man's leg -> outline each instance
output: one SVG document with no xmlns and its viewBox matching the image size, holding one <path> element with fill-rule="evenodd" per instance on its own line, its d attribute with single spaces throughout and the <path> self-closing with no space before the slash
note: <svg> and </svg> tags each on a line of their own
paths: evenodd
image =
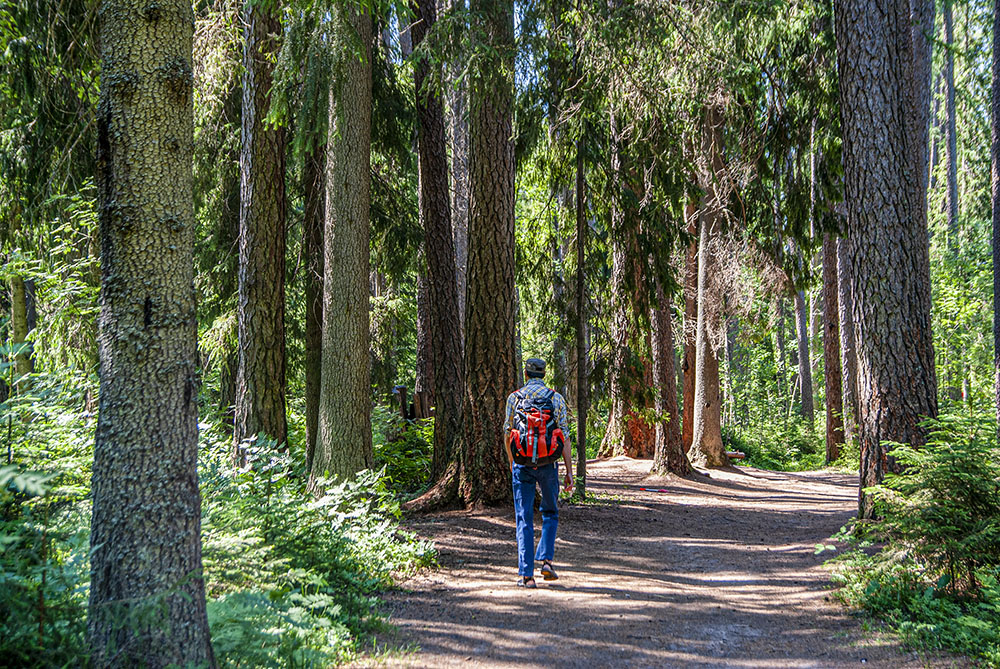
<svg viewBox="0 0 1000 669">
<path fill-rule="evenodd" d="M 541 491 L 541 502 L 542 526 L 541 537 L 534 558 L 539 561 L 551 560 L 554 552 L 554 544 L 558 523 L 558 508 L 557 504 L 559 486 L 557 464 L 553 464 L 538 470 L 538 480 Z"/>
<path fill-rule="evenodd" d="M 516 531 L 518 550 L 519 575 L 525 578 L 532 577 L 534 564 L 530 557 L 534 542 L 533 531 L 533 518 L 535 491 L 535 481 L 530 469 L 519 465 L 514 465 L 512 476 L 516 523 Z"/>
</svg>

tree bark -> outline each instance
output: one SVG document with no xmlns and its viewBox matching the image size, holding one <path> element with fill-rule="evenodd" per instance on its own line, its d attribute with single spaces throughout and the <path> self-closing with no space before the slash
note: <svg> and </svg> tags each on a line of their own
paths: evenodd
<svg viewBox="0 0 1000 669">
<path fill-rule="evenodd" d="M 807 308 L 805 302 L 804 291 L 800 290 L 794 293 L 794 300 L 796 316 L 798 356 L 798 364 L 801 394 L 801 414 L 811 427 L 814 422 L 814 413 L 813 390 L 810 357 Z"/>
<path fill-rule="evenodd" d="M 863 489 L 881 482 L 886 471 L 896 468 L 886 457 L 885 440 L 922 446 L 926 436 L 919 422 L 937 414 L 936 381 L 930 318 L 930 275 L 925 203 L 920 165 L 923 154 L 916 115 L 909 3 L 898 0 L 836 0 L 835 9 L 841 101 L 848 228 L 854 262 L 853 307 L 858 351 L 859 425 L 862 467 L 859 518 L 872 518 L 873 505 Z M 884 268 L 894 268 L 888 279 Z"/>
<path fill-rule="evenodd" d="M 27 338 L 29 331 L 27 315 L 27 294 L 23 277 L 15 273 L 10 279 L 11 291 L 11 343 L 15 350 L 14 363 L 16 378 L 23 379 L 16 384 L 22 386 L 27 383 L 26 376 L 32 372 L 32 358 Z"/>
<path fill-rule="evenodd" d="M 826 401 L 826 460 L 828 464 L 838 459 L 844 440 L 843 417 L 843 395 L 840 352 L 840 342 L 837 264 L 837 238 L 827 232 L 823 238 L 823 319 L 824 323 L 823 336 Z"/>
<path fill-rule="evenodd" d="M 451 149 L 451 163 L 450 178 L 452 198 L 451 203 L 452 224 L 455 254 L 458 308 L 461 331 L 460 345 L 464 344 L 464 329 L 466 310 L 469 228 L 470 176 L 469 151 L 469 122 L 467 105 L 469 94 L 467 82 L 462 73 L 466 63 L 454 62 L 449 64 L 447 74 L 450 86 L 447 103 L 447 119 L 448 139 Z M 462 11 L 466 9 L 466 0 L 444 0 L 450 5 L 451 11 Z"/>
<path fill-rule="evenodd" d="M 482 35 L 490 52 L 476 61 L 470 86 L 471 128 L 470 172 L 471 188 L 465 341 L 466 392 L 464 406 L 465 439 L 459 488 L 465 505 L 475 507 L 510 503 L 511 497 L 510 472 L 503 450 L 503 428 L 506 396 L 516 388 L 514 353 L 515 326 L 514 301 L 514 156 L 512 136 L 513 97 L 513 3 L 508 0 L 471 0 L 470 7 L 477 33 Z"/>
<path fill-rule="evenodd" d="M 664 294 L 663 287 L 656 280 L 656 303 L 651 310 L 653 368 L 654 382 L 656 387 L 655 404 L 657 419 L 655 426 L 655 448 L 652 471 L 661 475 L 668 473 L 685 476 L 691 473 L 692 469 L 683 447 L 677 403 L 677 393 L 674 369 L 674 342 L 670 310 L 670 301 Z"/>
<path fill-rule="evenodd" d="M 928 183 L 929 175 L 930 125 L 933 42 L 935 35 L 935 0 L 910 0 L 911 35 L 914 83 L 913 87 L 916 140 L 920 150 L 919 174 L 921 181 L 918 187 L 924 196 L 919 205 L 923 208 L 923 216 L 926 221 Z"/>
<path fill-rule="evenodd" d="M 944 75 L 946 116 L 945 127 L 946 143 L 946 202 L 948 241 L 948 249 L 953 258 L 957 256 L 959 249 L 958 195 L 956 113 L 954 70 L 954 42 L 952 12 L 952 0 L 943 0 L 943 18 L 946 45 Z"/>
<path fill-rule="evenodd" d="M 1000 13 L 997 1 L 993 0 L 993 15 L 991 107 L 991 188 L 992 222 L 992 252 L 995 259 L 1000 258 Z M 994 351 L 994 387 L 997 422 L 1000 427 L 1000 263 L 994 260 L 993 270 L 993 286 L 994 290 L 993 303 L 994 310 L 993 323 Z"/>
<path fill-rule="evenodd" d="M 305 333 L 305 392 L 306 414 L 306 469 L 311 470 L 318 438 L 318 430 L 322 351 L 323 293 L 324 257 L 323 231 L 325 216 L 325 163 L 326 145 L 317 143 L 306 157 L 303 172 L 304 214 L 303 254 L 305 258 L 305 284 L 306 310 Z"/>
<path fill-rule="evenodd" d="M 417 310 L 416 333 L 416 363 L 414 392 L 433 394 L 434 380 L 433 349 L 432 351 L 431 304 L 428 271 L 426 267 L 426 246 L 424 252 L 424 266 L 420 269 L 417 279 Z M 424 205 L 420 202 L 421 211 Z"/>
<path fill-rule="evenodd" d="M 723 140 L 722 131 L 722 115 L 716 107 L 710 107 L 705 109 L 704 124 L 702 130 L 701 153 L 708 166 L 702 178 L 705 194 L 702 203 L 701 228 L 699 239 L 698 264 L 698 302 L 693 427 L 692 445 L 688 455 L 693 465 L 707 467 L 720 467 L 728 465 L 729 461 L 722 440 L 718 358 L 711 339 L 711 331 L 715 330 L 720 316 L 717 296 L 710 294 L 709 275 L 718 271 L 715 254 L 715 247 L 721 234 L 720 220 L 724 197 L 721 191 L 720 176 L 725 167 L 722 161 Z"/>
<path fill-rule="evenodd" d="M 697 320 L 698 306 L 698 259 L 697 240 L 699 212 L 696 203 L 690 202 L 685 206 L 685 215 L 687 223 L 687 232 L 691 235 L 693 240 L 688 246 L 686 253 L 684 287 L 684 301 L 685 305 L 683 339 L 683 361 L 681 366 L 683 378 L 682 431 L 682 440 L 685 452 L 690 450 L 693 434 Z"/>
<path fill-rule="evenodd" d="M 843 390 L 845 443 L 858 439 L 858 425 L 859 405 L 857 383 L 857 351 L 854 331 L 853 300 L 852 284 L 853 276 L 849 239 L 841 236 L 837 241 L 837 261 L 838 303 L 840 335 L 840 354 L 842 373 L 842 386 Z"/>
<path fill-rule="evenodd" d="M 589 398 L 589 385 L 587 343 L 587 308 L 585 276 L 585 254 L 587 231 L 585 216 L 584 140 L 582 136 L 577 140 L 576 155 L 576 182 L 575 186 L 576 226 L 576 329 L 576 381 L 577 434 L 576 445 L 577 453 L 575 491 L 576 496 L 582 499 L 586 499 L 586 456 L 587 442 L 586 433 Z"/>
<path fill-rule="evenodd" d="M 425 82 L 430 73 L 430 65 L 425 59 L 416 64 L 414 75 L 418 121 L 418 151 L 420 182 L 420 215 L 425 233 L 425 246 L 433 368 L 433 395 L 436 408 L 432 473 L 435 478 L 440 477 L 458 452 L 461 444 L 465 375 L 463 366 L 456 263 L 452 229 L 444 111 L 441 98 L 424 91 Z M 435 0 L 419 0 L 414 9 L 418 19 L 411 28 L 414 47 L 418 47 L 436 20 Z"/>
<path fill-rule="evenodd" d="M 285 134 L 282 128 L 269 127 L 265 122 L 270 106 L 273 70 L 281 28 L 278 7 L 269 8 L 258 4 L 244 10 L 243 96 L 240 164 L 241 178 L 238 283 L 238 354 L 236 408 L 234 437 L 236 458 L 241 461 L 246 457 L 240 443 L 262 432 L 284 446 L 287 430 L 285 398 L 286 390 L 284 313 L 285 309 Z"/>
<path fill-rule="evenodd" d="M 309 485 L 316 490 L 318 477 L 345 479 L 372 465 L 371 402 L 369 214 L 370 196 L 371 60 L 372 27 L 369 12 L 352 7 L 336 7 L 332 15 L 337 76 L 331 87 L 326 181 L 327 199 L 325 235 L 322 352 L 318 440 Z"/>
<path fill-rule="evenodd" d="M 156 5 L 118 0 L 103 3 L 100 40 L 102 47 L 101 89 L 97 118 L 97 178 L 102 274 L 99 323 L 100 401 L 92 474 L 91 569 L 88 633 L 94 667 L 214 666 L 201 574 L 200 507 L 197 472 L 197 334 L 194 281 L 193 128 L 192 41 L 194 17 L 190 3 L 165 0 Z"/>
</svg>

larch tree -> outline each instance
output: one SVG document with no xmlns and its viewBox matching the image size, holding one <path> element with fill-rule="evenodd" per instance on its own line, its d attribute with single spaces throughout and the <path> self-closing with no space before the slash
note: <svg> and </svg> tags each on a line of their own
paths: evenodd
<svg viewBox="0 0 1000 669">
<path fill-rule="evenodd" d="M 331 21 L 336 62 L 330 88 L 329 123 L 326 182 L 326 211 L 323 298 L 322 359 L 317 445 L 310 475 L 310 485 L 315 488 L 318 477 L 347 478 L 372 465 L 370 319 L 369 309 L 370 241 L 370 165 L 372 90 L 372 24 L 368 10 L 350 2 L 335 8 Z"/>
<path fill-rule="evenodd" d="M 859 518 L 873 517 L 873 502 L 863 489 L 881 482 L 886 472 L 897 468 L 887 457 L 884 441 L 894 441 L 920 447 L 926 439 L 920 421 L 937 413 L 936 379 L 930 317 L 930 267 L 921 164 L 923 154 L 914 97 L 913 56 L 909 2 L 902 0 L 836 0 L 835 9 L 848 234 L 853 258 L 853 312 L 858 355 L 859 427 L 861 455 Z"/>
<path fill-rule="evenodd" d="M 462 500 L 469 506 L 493 505 L 511 500 L 510 472 L 503 451 L 504 438 L 503 429 L 506 396 L 516 388 L 515 366 L 514 205 L 514 148 L 512 139 L 514 40 L 512 0 L 470 0 L 474 32 L 482 36 L 481 53 L 475 58 L 470 87 L 470 202 L 465 345 L 466 390 L 463 411 L 465 430 L 459 487 Z"/>
<path fill-rule="evenodd" d="M 191 3 L 166 0 L 158 3 L 107 0 L 101 8 L 101 86 L 97 120 L 97 178 L 101 252 L 101 285 L 99 327 L 100 399 L 92 480 L 92 509 L 88 634 L 94 666 L 214 666 L 201 573 L 200 500 L 197 472 L 197 404 L 198 386 L 193 252 L 195 227 L 192 182 L 193 120 L 192 40 L 194 20 Z"/>
<path fill-rule="evenodd" d="M 426 278 L 433 375 L 433 393 L 435 408 L 432 477 L 437 478 L 443 474 L 460 446 L 462 433 L 462 409 L 465 381 L 461 334 L 455 253 L 451 221 L 445 117 L 441 97 L 427 86 L 431 65 L 426 59 L 420 59 L 414 66 L 414 83 L 418 124 L 418 153 L 420 218 L 425 235 Z M 436 0 L 417 0 L 412 6 L 416 19 L 410 28 L 414 49 L 419 46 L 436 21 Z"/>
<path fill-rule="evenodd" d="M 698 258 L 698 303 L 696 341 L 695 388 L 693 399 L 692 440 L 689 457 L 693 465 L 708 467 L 722 467 L 729 464 L 721 434 L 720 382 L 717 353 L 712 341 L 712 330 L 718 325 L 719 313 L 718 297 L 711 294 L 710 274 L 717 271 L 716 247 L 720 240 L 725 195 L 720 181 L 725 168 L 722 158 L 722 115 L 715 105 L 706 108 L 703 120 L 701 148 L 701 158 L 705 163 L 701 177 L 705 193 L 701 206 Z"/>
<path fill-rule="evenodd" d="M 241 180 L 238 279 L 238 349 L 234 440 L 237 460 L 245 459 L 240 443 L 262 433 L 284 445 L 287 436 L 285 332 L 285 249 L 286 245 L 285 132 L 283 128 L 270 126 L 266 121 L 271 105 L 274 64 L 281 34 L 280 10 L 276 3 L 249 3 L 244 9 L 243 86 L 240 168 Z"/>
</svg>

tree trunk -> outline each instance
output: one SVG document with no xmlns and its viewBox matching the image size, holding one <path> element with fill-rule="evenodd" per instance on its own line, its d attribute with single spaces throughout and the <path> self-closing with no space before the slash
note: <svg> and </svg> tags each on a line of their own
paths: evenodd
<svg viewBox="0 0 1000 669">
<path fill-rule="evenodd" d="M 372 465 L 371 402 L 369 214 L 370 202 L 371 49 L 372 33 L 371 18 L 367 11 L 352 7 L 337 7 L 333 12 L 335 58 L 340 80 L 331 87 L 326 181 L 327 199 L 325 235 L 322 352 L 318 440 L 309 485 L 315 490 L 319 476 L 345 479 Z"/>
<path fill-rule="evenodd" d="M 721 467 L 729 464 L 721 434 L 721 416 L 718 361 L 716 351 L 711 340 L 711 332 L 717 329 L 720 314 L 719 297 L 711 294 L 709 276 L 718 271 L 715 248 L 721 235 L 721 217 L 724 204 L 719 179 L 724 167 L 722 160 L 722 115 L 716 107 L 705 109 L 701 146 L 702 156 L 709 166 L 702 178 L 705 193 L 703 197 L 698 257 L 698 303 L 693 427 L 692 444 L 689 456 L 693 465 L 707 467 Z"/>
<path fill-rule="evenodd" d="M 687 223 L 687 232 L 691 235 L 693 240 L 688 246 L 686 253 L 684 287 L 684 300 L 685 308 L 683 324 L 683 361 L 681 366 L 683 378 L 682 431 L 682 440 L 685 452 L 690 450 L 693 434 L 696 346 L 698 302 L 698 247 L 697 237 L 700 212 L 695 203 L 689 202 L 685 208 L 685 216 Z"/>
<path fill-rule="evenodd" d="M 803 291 L 799 290 L 794 293 L 797 330 L 798 364 L 801 393 L 801 414 L 811 427 L 814 422 L 814 409 L 812 380 L 808 331 L 808 315 Z"/>
<path fill-rule="evenodd" d="M 840 331 L 840 352 L 844 409 L 844 421 L 845 443 L 858 439 L 858 416 L 860 412 L 857 383 L 857 354 L 853 315 L 853 275 L 849 239 L 841 236 L 837 241 L 837 268 L 839 325 Z"/>
<path fill-rule="evenodd" d="M 15 349 L 14 364 L 16 377 L 23 380 L 16 384 L 22 387 L 27 381 L 24 377 L 32 372 L 32 357 L 29 352 L 31 347 L 27 341 L 27 337 L 29 332 L 27 316 L 27 297 L 24 280 L 18 273 L 11 276 L 11 343 Z"/>
<path fill-rule="evenodd" d="M 449 91 L 447 103 L 448 140 L 451 150 L 450 190 L 452 195 L 451 209 L 456 271 L 458 309 L 461 331 L 460 346 L 464 344 L 464 329 L 466 309 L 469 229 L 470 174 L 469 153 L 469 124 L 467 104 L 469 92 L 466 78 L 462 74 L 466 63 L 454 62 L 448 66 Z M 453 11 L 461 12 L 466 9 L 466 0 L 446 0 Z"/>
<path fill-rule="evenodd" d="M 923 210 L 923 216 L 926 221 L 928 183 L 929 175 L 930 125 L 933 43 L 935 35 L 935 0 L 910 0 L 910 13 L 913 71 L 914 82 L 913 87 L 916 140 L 920 150 L 919 162 L 920 190 L 923 198 L 919 205 Z"/>
<path fill-rule="evenodd" d="M 194 17 L 190 3 L 165 0 L 156 6 L 108 0 L 101 6 L 102 82 L 97 118 L 97 182 L 100 222 L 102 279 L 99 322 L 100 400 L 92 479 L 91 561 L 88 630 L 92 664 L 98 667 L 214 666 L 201 572 L 200 502 L 197 473 L 197 333 L 193 257 L 195 224 L 192 193 L 193 125 L 192 42 Z"/>
<path fill-rule="evenodd" d="M 837 30 L 848 225 L 854 263 L 853 306 L 858 352 L 859 425 L 862 467 L 859 518 L 872 518 L 873 506 L 863 489 L 881 482 L 886 471 L 896 467 L 887 459 L 884 442 L 889 440 L 920 447 L 926 439 L 919 421 L 937 414 L 936 381 L 930 318 L 930 271 L 921 161 L 923 154 L 915 107 L 909 3 L 899 0 L 884 4 L 871 0 L 838 0 L 835 4 Z M 885 267 L 895 270 L 887 277 Z"/>
<path fill-rule="evenodd" d="M 464 407 L 465 440 L 460 481 L 461 496 L 469 507 L 509 503 L 511 498 L 510 471 L 503 450 L 503 428 L 506 397 L 516 386 L 513 343 L 515 338 L 514 289 L 514 156 L 512 136 L 513 95 L 513 3 L 488 0 L 471 0 L 469 8 L 476 22 L 475 33 L 482 35 L 492 54 L 477 60 L 470 86 L 471 121 L 469 251 L 467 283 L 465 363 L 467 384 Z"/>
<path fill-rule="evenodd" d="M 460 448 L 462 432 L 463 391 L 465 386 L 454 244 L 451 218 L 445 121 L 441 98 L 424 91 L 425 82 L 430 73 L 430 66 L 425 59 L 415 65 L 414 76 L 418 117 L 418 151 L 420 182 L 420 215 L 425 233 L 430 324 L 433 366 L 433 395 L 436 408 L 432 473 L 435 478 L 441 476 Z M 414 10 L 418 19 L 411 28 L 414 47 L 418 47 L 436 20 L 435 0 L 420 0 Z"/>
<path fill-rule="evenodd" d="M 674 344 L 670 308 L 670 300 L 666 298 L 662 287 L 657 279 L 656 284 L 656 304 L 651 310 L 653 368 L 654 382 L 656 387 L 655 406 L 657 417 L 655 428 L 655 448 L 652 471 L 661 475 L 668 473 L 685 476 L 691 473 L 692 469 L 684 450 L 678 418 L 677 393 L 674 369 Z"/>
<path fill-rule="evenodd" d="M 417 309 L 416 332 L 416 363 L 414 392 L 433 394 L 434 380 L 431 316 L 430 282 L 426 265 L 426 248 L 425 246 L 423 267 L 419 271 L 417 279 Z M 420 206 L 422 211 L 423 205 L 421 201 Z"/>
<path fill-rule="evenodd" d="M 956 111 L 953 50 L 954 42 L 952 12 L 952 0 L 943 0 L 943 18 L 946 42 L 944 75 L 946 116 L 945 129 L 946 140 L 945 144 L 946 154 L 946 202 L 948 241 L 948 247 L 952 257 L 957 257 L 959 246 L 957 150 L 956 123 Z"/>
<path fill-rule="evenodd" d="M 286 392 L 284 311 L 285 307 L 285 134 L 282 128 L 270 127 L 264 122 L 270 108 L 273 69 L 281 30 L 278 8 L 255 5 L 247 8 L 244 15 L 243 94 L 240 165 L 241 177 L 238 283 L 238 354 L 236 408 L 234 439 L 236 458 L 241 461 L 246 457 L 240 443 L 262 432 L 284 446 L 287 432 L 285 397 Z"/>
<path fill-rule="evenodd" d="M 842 379 L 840 353 L 840 342 L 837 264 L 837 240 L 831 233 L 825 233 L 823 239 L 823 319 L 824 323 L 823 338 L 826 397 L 826 460 L 828 464 L 838 459 L 844 441 Z"/>
<path fill-rule="evenodd" d="M 993 1 L 992 63 L 991 106 L 991 194 L 992 216 L 992 251 L 994 259 L 1000 258 L 1000 13 L 997 1 Z M 995 259 L 993 267 L 993 284 L 994 292 L 993 301 L 994 313 L 993 320 L 995 383 L 995 399 L 997 422 L 1000 427 L 1000 264 Z"/>
<path fill-rule="evenodd" d="M 576 377 L 577 438 L 576 443 L 577 452 L 575 494 L 581 499 L 586 499 L 586 452 L 587 448 L 586 429 L 589 399 L 589 386 L 587 344 L 587 308 L 585 276 L 585 248 L 587 233 L 587 226 L 585 217 L 584 140 L 581 136 L 577 141 L 576 154 L 576 188 L 575 192 L 576 218 L 576 252 L 577 256 L 576 289 L 576 358 L 577 362 Z"/>
<path fill-rule="evenodd" d="M 303 172 L 304 211 L 303 254 L 305 258 L 305 283 L 306 311 L 305 334 L 305 392 L 306 414 L 306 470 L 311 470 L 318 438 L 318 425 L 322 356 L 323 292 L 324 261 L 323 230 L 325 215 L 325 157 L 327 146 L 317 143 L 306 157 Z"/>
</svg>

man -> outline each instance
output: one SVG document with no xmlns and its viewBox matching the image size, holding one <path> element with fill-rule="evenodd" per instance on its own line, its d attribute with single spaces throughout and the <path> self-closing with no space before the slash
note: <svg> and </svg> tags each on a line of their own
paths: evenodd
<svg viewBox="0 0 1000 669">
<path fill-rule="evenodd" d="M 567 491 L 572 490 L 569 432 L 566 403 L 562 396 L 544 385 L 545 361 L 532 357 L 525 362 L 526 385 L 508 396 L 504 426 L 506 455 L 511 468 L 516 519 L 519 571 L 518 587 L 537 588 L 533 575 L 534 561 L 541 561 L 541 574 L 545 580 L 556 580 L 558 576 L 551 565 L 558 522 L 558 481 L 557 461 L 560 454 L 555 444 L 562 444 L 561 455 L 565 465 L 564 486 Z M 531 553 L 534 542 L 533 516 L 536 483 L 541 491 L 542 532 L 540 540 L 533 557 Z M 540 430 L 531 430 L 528 425 L 531 421 L 530 415 L 539 416 L 543 425 Z"/>
</svg>

